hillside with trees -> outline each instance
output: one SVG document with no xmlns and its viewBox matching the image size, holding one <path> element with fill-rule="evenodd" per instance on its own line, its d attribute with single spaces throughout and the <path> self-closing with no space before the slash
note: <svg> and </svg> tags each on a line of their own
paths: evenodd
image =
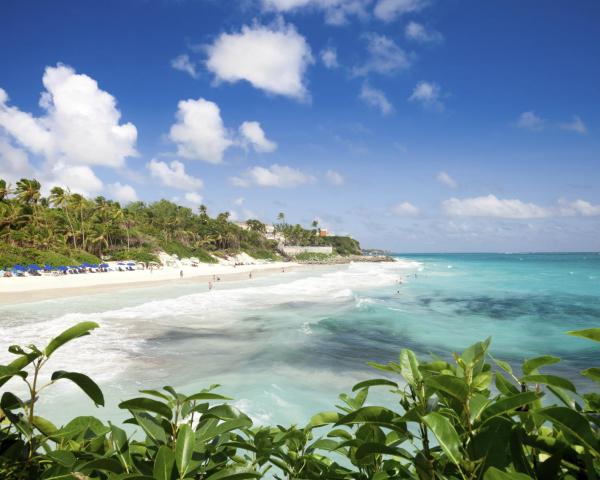
<svg viewBox="0 0 600 480">
<path fill-rule="evenodd" d="M 138 201 L 125 206 L 101 196 L 91 199 L 57 186 L 52 188 L 48 196 L 43 196 L 41 183 L 34 179 L 20 179 L 13 187 L 0 178 L 0 261 L 4 266 L 31 263 L 61 265 L 85 262 L 96 263 L 102 258 L 157 261 L 157 252 L 162 251 L 182 257 L 195 257 L 204 262 L 215 262 L 215 257 L 245 252 L 256 258 L 273 259 L 278 257 L 277 242 L 266 238 L 266 224 L 252 218 L 246 222 L 247 228 L 243 228 L 231 221 L 229 212 L 223 212 L 213 217 L 209 216 L 206 206 L 201 204 L 197 212 L 164 199 L 151 203 Z M 360 253 L 359 243 L 348 237 L 320 237 L 317 221 L 309 229 L 286 223 L 284 214 L 280 213 L 275 228 L 287 244 L 302 245 L 332 245 L 336 253 L 343 255 Z"/>
</svg>

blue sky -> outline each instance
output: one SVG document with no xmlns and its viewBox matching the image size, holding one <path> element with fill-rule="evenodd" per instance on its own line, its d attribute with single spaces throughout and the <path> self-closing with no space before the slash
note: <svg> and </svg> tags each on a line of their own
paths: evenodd
<svg viewBox="0 0 600 480">
<path fill-rule="evenodd" d="M 0 7 L 0 176 L 13 182 L 25 175 L 38 177 L 47 188 L 58 183 L 93 196 L 100 194 L 123 201 L 168 198 L 194 208 L 204 202 L 213 214 L 226 210 L 241 220 L 251 215 L 269 223 L 283 210 L 290 222 L 310 223 L 315 217 L 335 233 L 352 233 L 367 247 L 383 247 L 398 251 L 577 251 L 600 250 L 600 28 L 600 4 L 596 1 L 322 0 L 249 0 L 234 2 L 212 0 L 46 1 L 5 0 Z"/>
</svg>

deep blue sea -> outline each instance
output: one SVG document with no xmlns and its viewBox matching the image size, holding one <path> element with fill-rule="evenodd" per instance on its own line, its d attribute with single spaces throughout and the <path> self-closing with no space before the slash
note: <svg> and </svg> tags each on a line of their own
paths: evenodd
<svg viewBox="0 0 600 480">
<path fill-rule="evenodd" d="M 136 394 L 137 389 L 171 385 L 188 393 L 216 382 L 222 385 L 220 391 L 235 398 L 237 405 L 248 411 L 257 422 L 304 422 L 316 411 L 331 410 L 339 393 L 348 392 L 353 384 L 378 373 L 365 364 L 369 360 L 384 362 L 397 359 L 400 348 L 411 348 L 424 357 L 431 353 L 446 357 L 492 335 L 491 353 L 517 367 L 527 358 L 549 353 L 563 359 L 546 371 L 565 375 L 584 391 L 588 386 L 577 372 L 600 361 L 600 348 L 595 343 L 566 335 L 566 331 L 600 326 L 600 254 L 579 254 L 454 254 L 396 255 L 402 262 L 383 264 L 355 264 L 332 267 L 319 267 L 260 278 L 249 282 L 225 283 L 208 293 L 204 284 L 189 283 L 17 305 L 0 308 L 3 349 L 14 343 L 41 342 L 78 321 L 92 320 L 102 324 L 98 332 L 70 346 L 52 362 L 56 368 L 83 371 L 99 381 L 107 396 L 108 408 L 93 413 L 107 418 L 115 415 L 117 402 Z M 43 398 L 43 409 L 58 422 L 74 413 L 90 413 L 94 408 L 74 389 L 60 386 Z M 9 357 L 1 352 L 0 363 Z"/>
</svg>

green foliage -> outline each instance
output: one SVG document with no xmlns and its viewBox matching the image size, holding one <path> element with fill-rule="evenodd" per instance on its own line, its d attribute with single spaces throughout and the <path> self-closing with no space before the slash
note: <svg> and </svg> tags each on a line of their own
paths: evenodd
<svg viewBox="0 0 600 480">
<path fill-rule="evenodd" d="M 78 250 L 67 250 L 60 252 L 48 250 L 41 250 L 30 247 L 23 248 L 0 244 L 0 267 L 11 267 L 16 264 L 27 265 L 34 263 L 39 265 L 43 265 L 47 264 L 52 266 L 69 265 L 78 265 L 84 262 L 95 263 L 100 263 L 100 259 L 92 254 Z"/>
<path fill-rule="evenodd" d="M 40 372 L 54 352 L 98 327 L 91 321 L 73 326 L 49 342 L 45 348 L 12 346 L 8 350 L 17 357 L 12 363 L 0 366 L 0 387 L 12 378 L 27 383 L 27 399 L 5 390 L 0 397 L 0 477 L 7 480 L 35 479 L 170 480 L 233 480 L 267 478 L 294 480 L 481 479 L 485 480 L 598 478 L 600 474 L 599 394 L 592 392 L 581 397 L 570 381 L 539 371 L 559 360 L 555 357 L 539 357 L 525 361 L 521 368 L 525 376 L 516 377 L 508 363 L 492 359 L 498 370 L 488 363 L 490 339 L 474 344 L 448 362 L 437 358 L 427 361 L 419 360 L 411 350 L 402 349 L 397 363 L 371 364 L 391 377 L 362 381 L 354 386 L 352 395 L 342 394 L 336 411 L 317 412 L 305 426 L 258 426 L 246 415 L 227 402 L 231 399 L 215 392 L 217 384 L 188 396 L 167 385 L 159 390 L 141 390 L 141 395 L 118 404 L 131 415 L 125 422 L 139 433 L 130 436 L 121 428 L 89 416 L 77 417 L 60 428 L 34 412 L 41 392 L 59 380 L 69 380 L 79 387 L 97 406 L 105 404 L 101 390 L 89 377 L 77 372 L 54 371 L 47 384 L 40 385 Z M 371 388 L 385 388 L 391 396 L 387 406 L 373 405 L 369 398 Z M 600 329 L 593 329 L 572 333 L 596 341 Z M 494 376 L 507 382 L 496 392 L 489 387 Z"/>
<path fill-rule="evenodd" d="M 121 261 L 128 260 L 145 263 L 154 262 L 160 263 L 160 260 L 156 254 L 146 248 L 133 248 L 128 250 L 125 249 L 112 252 L 111 256 L 111 260 Z"/>
<path fill-rule="evenodd" d="M 331 245 L 333 249 L 336 254 L 344 256 L 351 255 L 361 255 L 362 252 L 360 246 L 359 242 L 352 238 L 347 236 L 330 236 L 328 237 L 322 237 L 321 240 L 324 245 Z"/>
<path fill-rule="evenodd" d="M 210 255 L 207 251 L 199 247 L 190 247 L 186 246 L 181 243 L 177 242 L 165 242 L 161 244 L 161 248 L 170 255 L 176 255 L 180 258 L 197 257 L 202 263 L 217 263 L 217 260 Z"/>
<path fill-rule="evenodd" d="M 332 255 L 321 253 L 302 252 L 294 256 L 294 260 L 301 262 L 325 262 L 332 258 L 332 257 L 336 255 Z"/>
</svg>

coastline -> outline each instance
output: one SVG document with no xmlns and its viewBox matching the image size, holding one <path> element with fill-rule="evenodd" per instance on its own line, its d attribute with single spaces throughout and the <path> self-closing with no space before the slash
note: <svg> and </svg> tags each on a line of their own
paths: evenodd
<svg viewBox="0 0 600 480">
<path fill-rule="evenodd" d="M 253 278 L 268 275 L 292 271 L 301 268 L 314 268 L 316 265 L 303 265 L 293 262 L 271 262 L 273 263 L 234 266 L 213 264 L 203 264 L 198 267 L 186 267 L 180 268 L 166 267 L 156 270 L 140 270 L 121 272 L 90 273 L 77 275 L 30 277 L 22 277 L 0 278 L 0 306 L 4 306 L 52 299 L 111 292 L 111 291 L 168 285 L 174 282 L 188 283 L 207 283 L 213 280 L 213 276 L 218 276 L 221 282 L 230 281 L 250 280 L 249 276 L 251 272 Z M 180 270 L 183 270 L 183 278 L 180 278 Z"/>
</svg>

